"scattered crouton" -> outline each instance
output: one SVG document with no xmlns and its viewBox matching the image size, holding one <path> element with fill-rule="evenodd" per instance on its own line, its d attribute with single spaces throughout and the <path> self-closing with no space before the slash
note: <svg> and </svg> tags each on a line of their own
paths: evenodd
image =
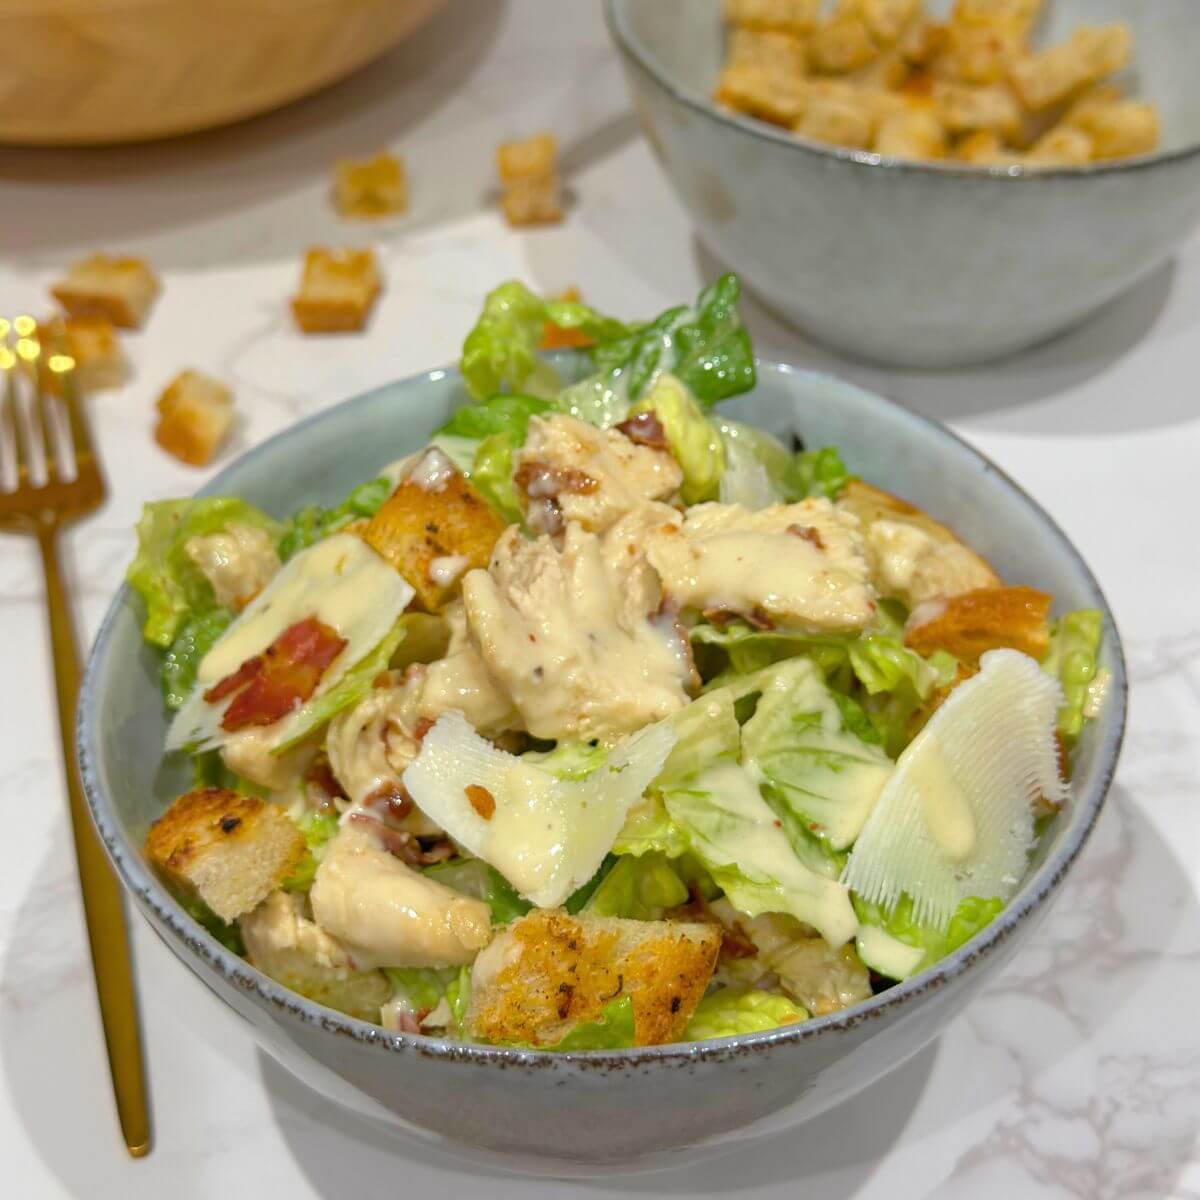
<svg viewBox="0 0 1200 1200">
<path fill-rule="evenodd" d="M 1099 161 L 1150 153 L 1158 146 L 1161 134 L 1161 119 L 1153 105 L 1145 102 L 1120 100 L 1112 103 L 1093 103 L 1081 106 L 1067 117 L 1067 122 L 1090 138 L 1093 159 Z"/>
<path fill-rule="evenodd" d="M 722 70 L 713 97 L 715 102 L 725 107 L 777 125 L 791 127 L 802 118 L 809 96 L 802 76 L 775 76 L 760 68 L 751 66 L 731 66 Z"/>
<path fill-rule="evenodd" d="M 140 258 L 122 257 L 95 254 L 71 265 L 64 280 L 52 286 L 51 293 L 71 316 L 98 314 L 107 317 L 115 326 L 140 329 L 160 289 L 160 282 L 146 262 Z"/>
<path fill-rule="evenodd" d="M 40 323 L 43 341 L 55 351 L 62 350 L 75 361 L 74 376 L 80 392 L 87 393 L 119 387 L 128 380 L 129 365 L 111 319 L 103 314 L 54 317 Z"/>
<path fill-rule="evenodd" d="M 500 933 L 475 961 L 467 1024 L 472 1035 L 483 1040 L 545 1046 L 557 1044 L 577 1023 L 598 1020 L 606 1005 L 625 996 L 631 996 L 637 1045 L 651 1045 L 679 1040 L 711 977 L 722 940 L 720 928 L 712 924 L 638 921 L 580 915 L 572 918 L 561 910 L 535 910 Z"/>
<path fill-rule="evenodd" d="M 1128 28 L 1120 23 L 1106 26 L 1077 28 L 1066 42 L 1024 56 L 1013 63 L 1009 75 L 1013 88 L 1024 107 L 1031 111 L 1040 111 L 1067 99 L 1081 90 L 1127 65 L 1132 53 L 1132 37 Z"/>
<path fill-rule="evenodd" d="M 404 576 L 416 591 L 419 604 L 428 612 L 438 612 L 460 589 L 461 577 L 472 569 L 485 567 L 505 525 L 467 480 L 439 450 L 431 449 L 418 461 L 360 535 Z"/>
<path fill-rule="evenodd" d="M 1024 160 L 1032 165 L 1061 167 L 1085 165 L 1093 158 L 1093 146 L 1091 137 L 1081 129 L 1067 126 L 1056 126 L 1035 141 Z"/>
<path fill-rule="evenodd" d="M 724 18 L 731 25 L 763 30 L 775 30 L 795 34 L 807 33 L 816 26 L 822 0 L 724 0 Z"/>
<path fill-rule="evenodd" d="M 919 606 L 911 613 L 905 629 L 905 643 L 925 656 L 941 648 L 968 662 L 977 662 L 983 653 L 996 648 L 1013 648 L 1040 660 L 1046 653 L 1049 643 L 1048 617 L 1052 596 L 1028 587 L 1015 586 L 974 590 L 943 600 L 931 600 Z"/>
<path fill-rule="evenodd" d="M 526 139 L 503 142 L 497 147 L 496 158 L 498 172 L 503 191 L 502 208 L 509 225 L 516 226 L 556 223 L 563 218 L 561 188 L 557 163 L 558 146 L 554 134 L 542 133 Z"/>
<path fill-rule="evenodd" d="M 881 122 L 876 135 L 874 149 L 882 155 L 912 159 L 937 159 L 944 156 L 946 148 L 946 136 L 944 128 L 934 112 L 922 108 L 915 108 L 887 117 Z"/>
<path fill-rule="evenodd" d="M 335 207 L 341 216 L 354 219 L 375 219 L 405 213 L 409 205 L 406 173 L 403 160 L 389 153 L 382 153 L 373 158 L 362 160 L 343 159 L 336 164 L 333 194 Z"/>
<path fill-rule="evenodd" d="M 835 18 L 821 25 L 811 36 L 808 43 L 809 59 L 814 70 L 824 73 L 841 74 L 862 68 L 880 55 L 880 49 L 872 37 L 864 21 L 856 17 Z"/>
<path fill-rule="evenodd" d="M 800 77 L 806 74 L 808 63 L 806 43 L 804 39 L 788 33 L 736 27 L 731 31 L 728 66 L 759 70 L 774 78 Z"/>
<path fill-rule="evenodd" d="M 194 466 L 205 466 L 211 461 L 230 431 L 233 421 L 233 395 L 223 383 L 191 369 L 182 372 L 168 385 L 157 401 L 159 417 L 154 436 L 160 446 L 179 460 Z"/>
<path fill-rule="evenodd" d="M 282 809 L 262 799 L 219 788 L 205 788 L 182 794 L 148 831 L 145 850 L 151 861 L 185 892 L 194 893 L 220 918 L 230 923 L 259 905 L 293 871 L 306 850 L 304 838 Z"/>
<path fill-rule="evenodd" d="M 324 248 L 313 248 L 306 253 L 300 289 L 292 301 L 292 310 L 298 326 L 304 333 L 351 332 L 361 330 L 382 287 L 374 253 L 368 249 L 331 250 Z"/>
</svg>

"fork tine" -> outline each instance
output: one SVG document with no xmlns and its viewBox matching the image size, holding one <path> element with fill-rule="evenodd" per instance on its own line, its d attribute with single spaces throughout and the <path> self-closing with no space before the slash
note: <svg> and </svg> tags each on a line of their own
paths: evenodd
<svg viewBox="0 0 1200 1200">
<path fill-rule="evenodd" d="M 43 360 L 38 361 L 35 372 L 37 421 L 40 425 L 45 475 L 48 483 L 57 482 L 61 477 L 61 465 L 58 442 L 58 425 L 54 410 L 54 397 L 49 387 L 48 370 Z"/>
<path fill-rule="evenodd" d="M 89 425 L 80 400 L 80 395 L 73 365 L 58 373 L 71 444 L 75 462 L 75 472 L 77 477 L 82 475 L 85 467 L 94 467 L 94 451 Z"/>
<path fill-rule="evenodd" d="M 5 382 L 4 391 L 4 423 L 7 427 L 9 436 L 16 476 L 14 486 L 18 489 L 27 482 L 29 475 L 29 461 L 26 451 L 25 440 L 19 408 L 16 383 L 16 366 L 10 352 L 3 357 Z M 6 346 L 0 347 L 0 351 L 7 350 Z"/>
</svg>

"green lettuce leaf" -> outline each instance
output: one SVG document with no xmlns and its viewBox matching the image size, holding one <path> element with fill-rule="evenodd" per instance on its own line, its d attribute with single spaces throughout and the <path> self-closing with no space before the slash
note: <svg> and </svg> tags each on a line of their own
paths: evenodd
<svg viewBox="0 0 1200 1200">
<path fill-rule="evenodd" d="M 607 853 L 592 878 L 582 885 L 564 901 L 563 906 L 570 915 L 575 915 L 582 911 L 588 904 L 618 863 L 617 857 L 611 853 Z"/>
<path fill-rule="evenodd" d="M 164 649 L 169 648 L 186 622 L 217 607 L 211 585 L 185 551 L 190 538 L 222 532 L 234 523 L 265 529 L 272 537 L 279 537 L 280 524 L 253 506 L 235 497 L 209 497 L 146 503 L 137 526 L 138 550 L 127 572 L 127 581 L 144 603 L 146 611 L 143 633 L 145 640 Z"/>
<path fill-rule="evenodd" d="M 794 456 L 786 475 L 786 492 L 792 500 L 812 496 L 823 496 L 831 500 L 836 500 L 847 483 L 854 477 L 847 470 L 836 447 L 828 446 L 816 450 L 800 451 Z"/>
<path fill-rule="evenodd" d="M 1051 634 L 1050 645 L 1042 665 L 1045 671 L 1060 681 L 1065 699 L 1058 718 L 1058 730 L 1069 745 L 1077 740 L 1085 724 L 1090 695 L 1098 676 L 1098 661 L 1103 625 L 1103 615 L 1097 610 L 1078 610 L 1064 615 L 1056 622 Z"/>
<path fill-rule="evenodd" d="M 1003 909 L 1004 901 L 998 897 L 987 899 L 972 897 L 962 900 L 944 933 L 913 921 L 913 904 L 910 896 L 903 894 L 892 913 L 888 914 L 878 905 L 866 902 L 852 894 L 854 909 L 862 925 L 879 929 L 902 944 L 924 952 L 924 957 L 914 960 L 904 977 L 922 970 L 952 953 L 990 923 Z"/>
<path fill-rule="evenodd" d="M 735 692 L 730 689 L 716 689 L 706 693 L 667 719 L 676 740 L 653 786 L 660 790 L 691 776 L 718 760 L 736 758 L 741 744 L 741 732 L 735 712 Z"/>
<path fill-rule="evenodd" d="M 727 503 L 738 503 L 755 510 L 780 501 L 792 501 L 803 497 L 792 492 L 789 481 L 793 457 L 779 440 L 765 430 L 724 418 L 719 425 L 721 437 L 725 447 L 728 466 L 721 482 L 721 501 Z"/>
<path fill-rule="evenodd" d="M 507 524 L 523 524 L 524 511 L 513 480 L 513 454 L 518 445 L 511 433 L 497 433 L 485 439 L 478 445 L 468 477 L 481 496 Z"/>
<path fill-rule="evenodd" d="M 665 910 L 687 902 L 688 888 L 671 863 L 660 854 L 651 853 L 640 857 L 620 857 L 592 892 L 582 910 L 596 916 L 617 917 L 650 921 L 661 919 Z"/>
<path fill-rule="evenodd" d="M 683 832 L 669 816 L 661 795 L 651 791 L 630 808 L 621 831 L 613 846 L 613 854 L 638 856 L 657 852 L 671 859 L 677 859 L 688 851 L 689 843 Z"/>
<path fill-rule="evenodd" d="M 297 553 L 357 520 L 373 516 L 382 506 L 394 489 L 390 480 L 381 476 L 358 485 L 341 503 L 330 508 L 314 505 L 302 507 L 287 522 L 278 545 L 281 561 L 286 562 Z"/>
<path fill-rule="evenodd" d="M 187 700 L 195 686 L 199 663 L 235 617 L 230 610 L 215 607 L 190 618 L 180 629 L 163 656 L 160 677 L 164 701 L 168 709 L 176 710 Z"/>
<path fill-rule="evenodd" d="M 457 980 L 459 973 L 458 968 L 383 968 L 383 972 L 393 989 L 393 998 L 399 998 L 412 1013 L 426 1013 L 435 1009 L 447 993 L 448 987 Z"/>
<path fill-rule="evenodd" d="M 329 843 L 339 830 L 339 818 L 337 812 L 332 810 L 305 814 L 296 823 L 305 840 L 306 846 L 304 856 L 281 885 L 285 891 L 307 891 L 311 888 L 318 867 Z"/>
<path fill-rule="evenodd" d="M 511 394 L 497 394 L 482 403 L 467 405 L 457 410 L 434 437 L 448 436 L 477 441 L 499 434 L 509 434 L 518 446 L 524 443 L 531 417 L 555 410 L 555 406 L 551 401 L 531 396 Z"/>
<path fill-rule="evenodd" d="M 596 743 L 577 741 L 561 741 L 548 751 L 529 751 L 522 755 L 522 759 L 536 764 L 561 779 L 575 781 L 584 779 L 605 763 L 612 749 Z"/>
<path fill-rule="evenodd" d="M 204 901 L 197 896 L 178 896 L 179 902 L 187 913 L 222 945 L 231 952 L 241 957 L 245 957 L 246 951 L 240 930 L 236 923 L 227 923 L 215 914 Z"/>
<path fill-rule="evenodd" d="M 459 970 L 456 977 L 446 986 L 446 998 L 450 1007 L 454 1024 L 454 1031 L 461 1040 L 467 1037 L 466 1019 L 471 993 L 471 967 L 464 964 Z"/>
<path fill-rule="evenodd" d="M 723 987 L 702 998 L 683 1034 L 683 1040 L 699 1040 L 759 1032 L 808 1019 L 809 1015 L 805 1009 L 784 995 L 760 990 Z"/>
<path fill-rule="evenodd" d="M 498 871 L 480 859 L 458 858 L 424 868 L 424 873 L 441 883 L 463 894 L 485 902 L 490 906 L 492 925 L 504 925 L 529 912 L 532 906 L 519 895 Z"/>
<path fill-rule="evenodd" d="M 720 432 L 706 416 L 688 389 L 672 374 L 664 372 L 643 399 L 632 407 L 631 414 L 653 411 L 662 426 L 671 452 L 679 464 L 684 477 L 681 493 L 684 502 L 690 505 L 717 498 L 722 474 L 725 469 L 725 450 Z"/>
<path fill-rule="evenodd" d="M 581 1022 L 575 1026 L 556 1044 L 551 1048 L 558 1052 L 565 1052 L 633 1047 L 636 1043 L 632 997 L 625 996 L 606 1005 L 600 1018 L 593 1022 Z"/>
</svg>

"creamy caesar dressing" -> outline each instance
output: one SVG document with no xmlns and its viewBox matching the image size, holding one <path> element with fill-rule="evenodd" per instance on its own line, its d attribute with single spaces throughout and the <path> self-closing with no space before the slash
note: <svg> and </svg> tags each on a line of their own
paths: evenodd
<svg viewBox="0 0 1200 1200">
<path fill-rule="evenodd" d="M 457 472 L 452 462 L 440 449 L 431 446 L 411 468 L 406 481 L 427 492 L 441 492 Z"/>
<path fill-rule="evenodd" d="M 430 581 L 440 588 L 449 589 L 463 574 L 469 565 L 470 561 L 468 557 L 460 555 L 447 555 L 433 558 L 430 562 L 428 570 Z"/>
<path fill-rule="evenodd" d="M 266 585 L 280 569 L 280 562 L 272 536 L 262 527 L 233 522 L 222 531 L 207 535 L 196 535 L 186 542 L 185 551 L 211 585 L 216 603 L 224 608 L 239 609 L 249 603 Z"/>
</svg>

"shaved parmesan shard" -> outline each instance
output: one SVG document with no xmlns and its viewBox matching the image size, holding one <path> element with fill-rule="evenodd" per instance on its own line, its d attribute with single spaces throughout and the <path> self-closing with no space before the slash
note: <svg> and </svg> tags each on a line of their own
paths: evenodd
<svg viewBox="0 0 1200 1200">
<path fill-rule="evenodd" d="M 303 699 L 320 697 L 384 639 L 411 600 L 414 590 L 388 563 L 356 535 L 341 532 L 324 539 L 291 558 L 223 634 L 200 662 L 195 690 L 176 715 L 166 738 L 167 751 L 188 747 L 198 751 L 221 746 L 234 732 L 221 726 L 227 709 L 238 699 L 214 686 L 234 675 L 295 625 L 314 619 L 346 643 L 322 669 L 316 689 Z M 297 707 L 263 729 L 267 747 L 286 744 L 302 710 Z"/>
<path fill-rule="evenodd" d="M 556 907 L 593 876 L 621 830 L 628 811 L 662 769 L 676 738 L 666 723 L 649 726 L 620 744 L 602 766 L 580 781 L 568 782 L 521 758 L 503 752 L 477 734 L 459 711 L 443 715 L 424 737 L 420 754 L 406 770 L 402 782 L 417 806 L 462 846 L 497 869 L 522 895 L 541 908 Z M 471 802 L 484 789 L 493 802 L 485 807 Z"/>
<path fill-rule="evenodd" d="M 1034 801 L 1043 796 L 1056 805 L 1066 802 L 1068 787 L 1059 774 L 1055 730 L 1062 693 L 1030 657 L 1009 649 L 984 654 L 979 674 L 957 687 L 902 755 L 853 848 L 841 880 L 863 899 L 892 910 L 904 892 L 913 899 L 915 921 L 945 931 L 959 903 L 970 896 L 1011 898 L 1024 874 L 1034 838 Z"/>
</svg>

